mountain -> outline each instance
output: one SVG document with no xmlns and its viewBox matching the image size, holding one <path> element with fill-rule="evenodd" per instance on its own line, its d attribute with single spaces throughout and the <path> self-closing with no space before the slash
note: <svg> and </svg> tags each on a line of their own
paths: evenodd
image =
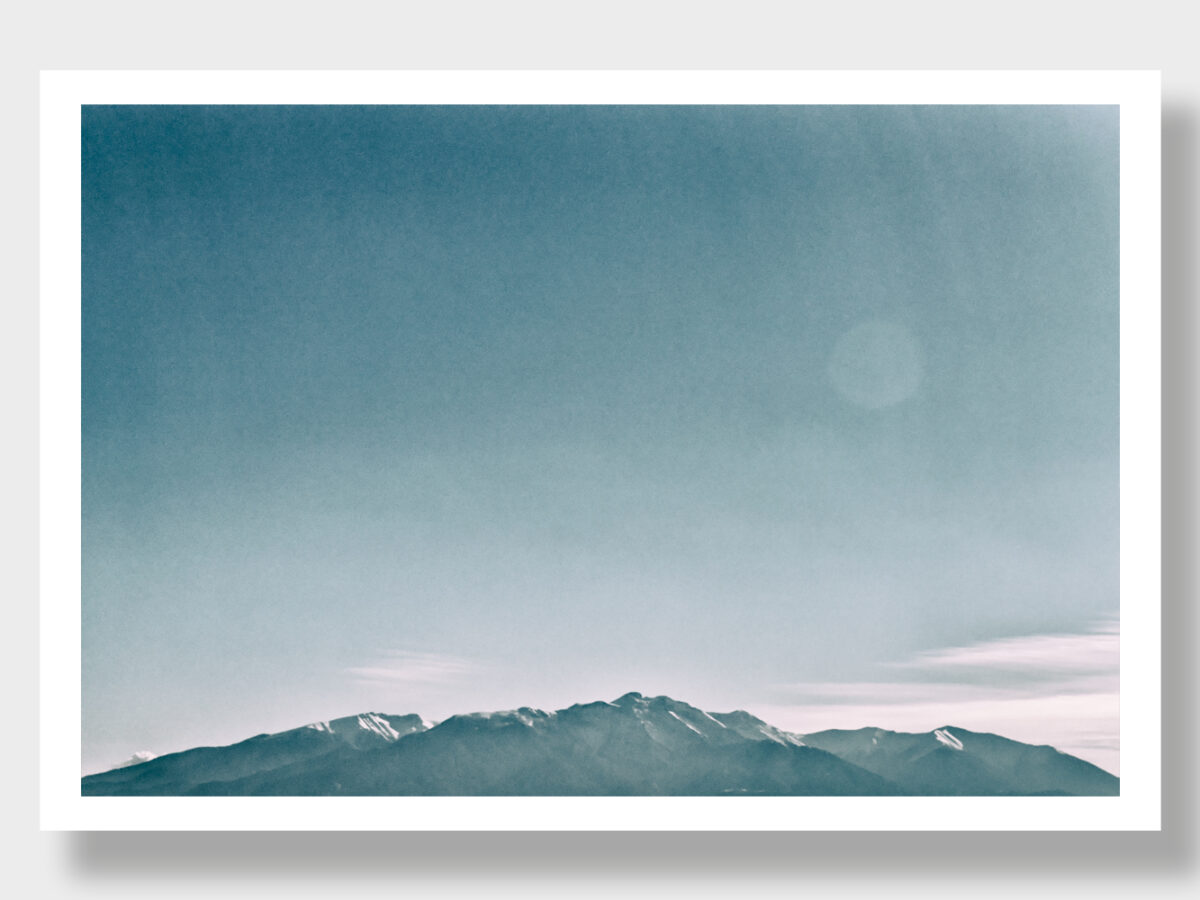
<svg viewBox="0 0 1200 900">
<path fill-rule="evenodd" d="M 648 698 L 634 691 L 611 702 L 597 701 L 548 712 L 527 707 L 509 711 L 455 715 L 430 728 L 418 715 L 392 716 L 370 713 L 257 737 L 226 747 L 197 748 L 82 779 L 84 795 L 457 795 L 461 796 L 506 795 L 825 795 L 1116 793 L 1117 779 L 1087 763 L 1054 750 L 958 729 L 941 729 L 928 735 L 905 735 L 873 729 L 822 732 L 805 737 L 782 731 L 743 711 L 713 714 L 665 696 Z"/>
<path fill-rule="evenodd" d="M 82 795 L 183 795 L 205 784 L 228 782 L 292 765 L 316 765 L 326 756 L 340 757 L 392 744 L 409 735 L 427 729 L 428 725 L 417 715 L 391 716 L 374 712 L 320 722 L 274 734 L 262 734 L 226 747 L 203 747 L 156 757 L 146 762 L 126 764 L 109 771 L 82 778 Z"/>
<path fill-rule="evenodd" d="M 926 733 L 901 733 L 872 728 L 853 730 L 829 730 L 803 736 L 804 744 L 824 749 L 899 786 L 906 795 L 1119 795 L 1119 779 L 1090 763 L 1047 746 L 1030 745 L 996 735 L 948 726 Z"/>
</svg>

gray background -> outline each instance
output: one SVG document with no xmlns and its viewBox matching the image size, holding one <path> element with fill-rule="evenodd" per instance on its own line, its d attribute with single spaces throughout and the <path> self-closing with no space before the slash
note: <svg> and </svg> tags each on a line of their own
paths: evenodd
<svg viewBox="0 0 1200 900">
<path fill-rule="evenodd" d="M 3 360 L 9 430 L 4 471 L 6 570 L 14 575 L 2 663 L 6 692 L 4 758 L 9 790 L 4 819 L 7 878 L 25 896 L 322 896 L 392 887 L 441 894 L 603 895 L 617 889 L 701 895 L 770 887 L 904 896 L 969 889 L 975 895 L 1054 894 L 1187 896 L 1197 887 L 1195 745 L 1195 508 L 1196 396 L 1195 233 L 1197 133 L 1200 69 L 1194 59 L 1195 20 L 1182 4 L 1148 2 L 1105 16 L 1082 4 L 1017 2 L 998 7 L 916 2 L 788 10 L 752 3 L 702 12 L 693 4 L 610 4 L 567 12 L 547 3 L 427 8 L 350 3 L 306 15 L 295 5 L 214 3 L 166 12 L 151 4 L 111 3 L 86 9 L 51 3 L 19 9 L 7 22 L 5 97 L 10 122 L 4 171 L 6 255 L 19 280 L 5 308 Z M 1160 834 L 546 834 L 41 834 L 37 833 L 36 648 L 36 187 L 37 69 L 47 68 L 1160 68 L 1164 74 L 1164 296 L 1163 300 L 1164 450 L 1164 833 Z"/>
</svg>

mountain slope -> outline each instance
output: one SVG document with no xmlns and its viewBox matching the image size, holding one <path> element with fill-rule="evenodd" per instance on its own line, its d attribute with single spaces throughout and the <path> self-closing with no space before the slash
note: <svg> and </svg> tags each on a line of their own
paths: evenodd
<svg viewBox="0 0 1200 900">
<path fill-rule="evenodd" d="M 853 730 L 830 730 L 802 736 L 807 745 L 821 748 L 897 784 L 907 794 L 930 795 L 1015 795 L 1057 794 L 1110 796 L 1119 794 L 1119 778 L 1091 764 L 1047 746 L 1034 746 L 994 735 L 948 726 L 926 733 L 902 733 L 873 728 Z"/>
<path fill-rule="evenodd" d="M 317 723 L 273 734 L 263 734 L 226 747 L 203 747 L 157 757 L 147 762 L 122 767 L 82 778 L 82 795 L 183 795 L 200 784 L 226 782 L 293 764 L 312 765 L 325 756 L 353 754 L 393 743 L 401 738 L 428 728 L 418 715 L 390 716 L 373 712 Z"/>
</svg>

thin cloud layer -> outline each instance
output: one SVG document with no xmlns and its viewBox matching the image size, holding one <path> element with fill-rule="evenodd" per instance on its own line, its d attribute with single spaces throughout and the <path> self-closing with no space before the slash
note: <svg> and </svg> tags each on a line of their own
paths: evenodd
<svg viewBox="0 0 1200 900">
<path fill-rule="evenodd" d="M 359 682 L 372 684 L 415 685 L 427 686 L 451 683 L 478 672 L 479 666 L 461 657 L 444 654 L 423 652 L 400 651 L 392 653 L 368 666 L 344 668 L 344 673 Z"/>
<path fill-rule="evenodd" d="M 1051 679 L 1067 673 L 1083 674 L 1116 673 L 1119 659 L 1119 629 L 1117 621 L 1104 621 L 1085 633 L 1035 635 L 991 640 L 960 647 L 946 648 L 919 653 L 911 660 L 891 664 L 892 667 L 929 673 L 961 674 L 967 670 L 991 670 L 1001 672 L 1026 673 Z"/>
<path fill-rule="evenodd" d="M 885 667 L 905 680 L 844 682 L 805 682 L 778 686 L 783 702 L 750 710 L 780 726 L 803 733 L 827 729 L 875 726 L 904 731 L 921 731 L 949 725 L 996 733 L 1036 744 L 1049 744 L 1119 774 L 1119 630 L 1116 621 L 1104 621 L 1086 632 L 1031 635 L 926 651 Z"/>
</svg>

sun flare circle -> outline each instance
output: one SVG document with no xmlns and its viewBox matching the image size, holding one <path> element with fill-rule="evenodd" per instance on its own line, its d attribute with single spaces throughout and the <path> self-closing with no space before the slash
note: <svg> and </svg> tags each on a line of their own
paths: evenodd
<svg viewBox="0 0 1200 900">
<path fill-rule="evenodd" d="M 835 344 L 829 360 L 828 375 L 837 392 L 853 404 L 869 409 L 882 409 L 908 400 L 917 394 L 923 378 L 923 365 L 919 346 L 912 334 L 905 326 L 889 321 L 871 320 L 857 324 L 842 335 Z"/>
</svg>

